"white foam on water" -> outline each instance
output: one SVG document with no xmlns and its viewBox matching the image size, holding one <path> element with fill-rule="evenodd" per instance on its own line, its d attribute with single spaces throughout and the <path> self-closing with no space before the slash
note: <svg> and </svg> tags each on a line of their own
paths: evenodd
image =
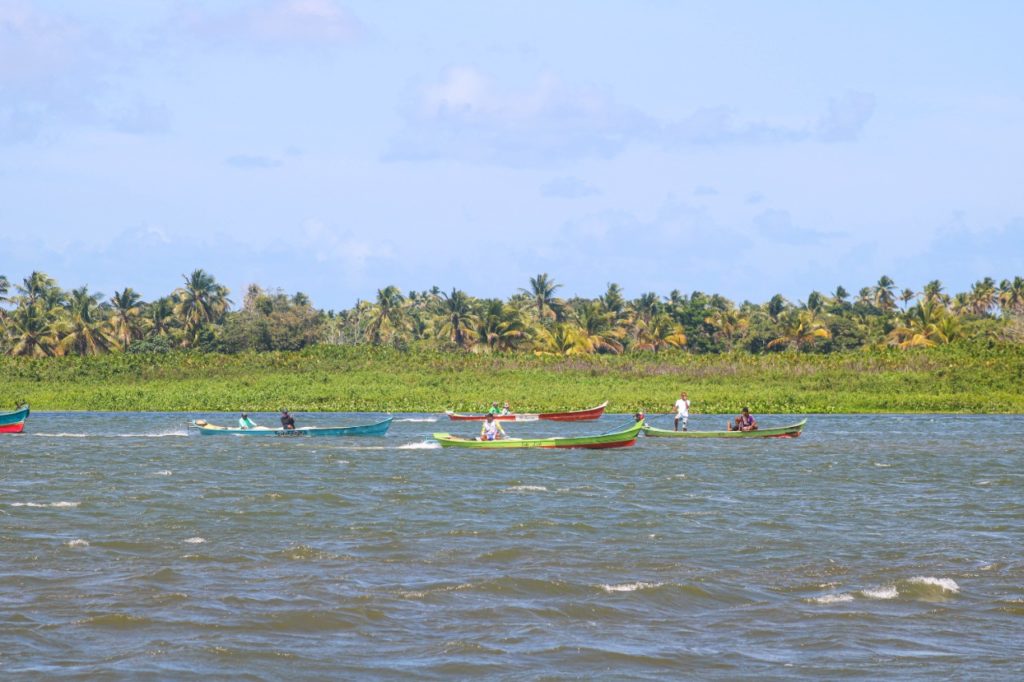
<svg viewBox="0 0 1024 682">
<path fill-rule="evenodd" d="M 826 604 L 843 603 L 853 601 L 854 599 L 853 595 L 845 593 L 841 593 L 839 594 L 833 594 L 812 598 L 810 601 L 821 604 Z"/>
<path fill-rule="evenodd" d="M 947 578 L 941 578 L 918 576 L 910 578 L 907 582 L 913 584 L 938 587 L 947 592 L 958 593 L 960 589 L 958 584 L 954 580 Z"/>
<path fill-rule="evenodd" d="M 437 422 L 439 418 L 433 417 L 428 418 L 403 418 L 394 420 L 397 422 L 410 422 L 417 423 L 426 422 L 430 423 Z"/>
<path fill-rule="evenodd" d="M 161 470 L 153 473 L 155 474 L 153 475 L 162 476 L 169 476 L 173 474 L 174 473 L 170 470 Z"/>
<path fill-rule="evenodd" d="M 506 491 L 511 492 L 547 492 L 548 490 L 547 486 L 527 485 L 520 485 L 518 486 L 512 486 L 506 489 Z"/>
<path fill-rule="evenodd" d="M 336 463 L 339 465 L 346 465 L 350 464 L 350 461 L 348 460 L 338 460 Z"/>
<path fill-rule="evenodd" d="M 601 589 L 608 593 L 625 592 L 631 592 L 646 589 L 660 587 L 664 583 L 638 582 L 613 585 L 601 585 Z"/>
<path fill-rule="evenodd" d="M 10 504 L 10 506 L 15 507 L 49 508 L 71 508 L 78 507 L 80 503 L 76 502 L 61 501 L 59 502 L 46 503 L 26 502 L 15 502 Z"/>
<path fill-rule="evenodd" d="M 895 599 L 899 596 L 899 592 L 895 586 L 884 586 L 882 587 L 872 588 L 861 590 L 860 592 L 865 598 L 883 600 Z"/>
<path fill-rule="evenodd" d="M 71 433 L 65 432 L 53 433 L 37 432 L 32 435 L 43 437 L 68 438 L 83 438 L 88 437 L 92 434 L 80 433 Z"/>
<path fill-rule="evenodd" d="M 186 431 L 174 430 L 176 431 L 167 431 L 144 433 L 124 433 L 112 434 L 118 437 L 149 438 L 176 437 L 188 437 L 188 432 Z"/>
<path fill-rule="evenodd" d="M 192 537 L 184 540 L 185 543 L 192 544 L 199 544 L 206 543 L 205 539 L 201 537 Z"/>
<path fill-rule="evenodd" d="M 429 450 L 440 449 L 441 447 L 440 443 L 434 442 L 417 442 L 413 443 L 409 443 L 398 446 L 398 449 L 407 450 Z"/>
<path fill-rule="evenodd" d="M 991 480 L 980 480 L 975 482 L 975 485 L 980 486 L 987 486 L 991 484 Z"/>
<path fill-rule="evenodd" d="M 884 468 L 890 468 L 894 465 L 886 463 L 876 462 L 874 464 L 875 467 Z"/>
<path fill-rule="evenodd" d="M 86 540 L 82 539 L 75 539 L 70 541 L 65 544 L 71 548 L 80 548 L 89 547 L 90 543 Z"/>
</svg>

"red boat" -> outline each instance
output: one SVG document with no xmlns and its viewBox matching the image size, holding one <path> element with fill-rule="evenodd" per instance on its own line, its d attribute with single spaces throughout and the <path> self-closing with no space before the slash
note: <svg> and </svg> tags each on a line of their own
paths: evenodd
<svg viewBox="0 0 1024 682">
<path fill-rule="evenodd" d="M 30 412 L 28 405 L 23 405 L 12 411 L 0 412 L 0 433 L 19 433 L 23 431 L 24 424 Z"/>
<path fill-rule="evenodd" d="M 499 421 L 533 421 L 540 420 L 563 421 L 580 421 L 595 420 L 601 417 L 607 405 L 607 401 L 595 407 L 583 410 L 560 412 L 531 414 L 527 413 L 499 414 L 495 415 L 495 419 Z M 486 419 L 487 414 L 459 414 L 452 411 L 446 411 L 447 416 L 452 420 L 471 421 L 481 421 Z"/>
</svg>

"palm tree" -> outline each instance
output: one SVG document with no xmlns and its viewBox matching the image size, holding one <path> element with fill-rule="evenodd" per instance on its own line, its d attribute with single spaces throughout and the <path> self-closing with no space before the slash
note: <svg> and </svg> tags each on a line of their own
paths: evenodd
<svg viewBox="0 0 1024 682">
<path fill-rule="evenodd" d="M 723 344 L 727 350 L 732 350 L 735 340 L 743 335 L 748 328 L 750 323 L 749 319 L 744 316 L 735 307 L 725 310 L 716 310 L 709 316 L 705 318 L 704 322 L 710 325 L 715 329 L 714 338 Z"/>
<path fill-rule="evenodd" d="M 985 277 L 984 279 L 976 282 L 972 286 L 969 296 L 972 312 L 980 316 L 987 316 L 995 306 L 998 300 L 998 291 L 994 280 L 990 277 Z"/>
<path fill-rule="evenodd" d="M 900 294 L 899 299 L 903 304 L 904 311 L 906 311 L 910 302 L 918 295 L 914 291 L 908 288 L 904 288 Z"/>
<path fill-rule="evenodd" d="M 944 287 L 940 280 L 930 280 L 924 287 L 922 293 L 923 302 L 934 303 L 941 303 L 944 305 L 948 304 L 949 298 L 943 291 Z"/>
<path fill-rule="evenodd" d="M 891 311 L 895 306 L 895 284 L 893 280 L 884 274 L 878 281 L 873 290 L 874 304 L 880 309 L 885 312 Z"/>
<path fill-rule="evenodd" d="M 770 299 L 766 305 L 766 310 L 769 316 L 773 321 L 777 321 L 779 317 L 787 308 L 788 304 L 781 294 L 776 294 Z"/>
<path fill-rule="evenodd" d="M 621 315 L 626 306 L 626 302 L 623 296 L 621 287 L 616 283 L 608 283 L 606 293 L 598 299 L 606 312 L 610 312 L 617 316 Z"/>
<path fill-rule="evenodd" d="M 440 309 L 443 319 L 439 329 L 439 333 L 460 348 L 466 347 L 473 337 L 472 326 L 476 324 L 477 320 L 473 310 L 473 301 L 465 292 L 453 288 L 451 294 L 441 293 Z"/>
<path fill-rule="evenodd" d="M 24 304 L 18 306 L 10 315 L 7 323 L 12 344 L 7 353 L 14 356 L 45 357 L 59 354 L 59 337 L 53 314 L 39 301 L 32 305 Z"/>
<path fill-rule="evenodd" d="M 680 348 L 685 347 L 687 340 L 683 327 L 674 321 L 668 314 L 662 312 L 655 315 L 638 331 L 634 347 L 639 350 L 652 350 L 656 352 L 666 348 Z"/>
<path fill-rule="evenodd" d="M 115 342 L 104 330 L 103 322 L 98 316 L 98 307 L 103 297 L 101 293 L 89 293 L 86 285 L 71 291 L 66 308 L 67 312 L 66 319 L 62 325 L 64 334 L 58 345 L 58 354 L 97 355 L 107 352 Z"/>
<path fill-rule="evenodd" d="M 1004 315 L 1019 314 L 1024 313 L 1024 277 L 1017 276 L 1011 281 L 1005 278 L 1000 284 L 999 303 Z"/>
<path fill-rule="evenodd" d="M 554 296 L 554 292 L 562 286 L 549 277 L 547 273 L 542 273 L 530 279 L 530 289 L 520 289 L 519 291 L 531 297 L 531 306 L 535 306 L 538 321 L 553 320 L 559 320 L 562 302 Z"/>
<path fill-rule="evenodd" d="M 842 286 L 838 285 L 831 296 L 834 304 L 841 307 L 846 303 L 850 293 Z"/>
<path fill-rule="evenodd" d="M 22 301 L 31 306 L 40 301 L 48 302 L 50 309 L 60 302 L 61 292 L 54 279 L 39 271 L 33 271 L 28 277 L 24 279 L 22 284 L 16 286 Z"/>
<path fill-rule="evenodd" d="M 576 307 L 574 314 L 575 320 L 582 343 L 587 352 L 621 354 L 624 349 L 622 339 L 625 335 L 625 330 L 615 325 L 615 313 L 604 310 L 604 305 L 599 301 L 591 301 Z"/>
<path fill-rule="evenodd" d="M 561 355 L 565 356 L 585 354 L 587 350 L 578 330 L 571 325 L 559 323 L 552 328 L 541 328 L 536 342 L 535 353 L 543 355 Z"/>
<path fill-rule="evenodd" d="M 122 292 L 115 292 L 110 301 L 113 310 L 109 322 L 114 338 L 122 350 L 126 350 L 134 340 L 144 338 L 146 320 L 141 315 L 142 306 L 141 295 L 130 287 L 126 287 Z"/>
<path fill-rule="evenodd" d="M 476 338 L 473 344 L 473 351 L 504 351 L 513 349 L 526 338 L 526 325 L 519 310 L 496 299 L 491 299 L 485 303 L 479 313 L 473 316 L 476 325 L 469 336 Z"/>
<path fill-rule="evenodd" d="M 381 344 L 385 339 L 400 338 L 402 333 L 407 329 L 407 319 L 405 313 L 405 298 L 393 284 L 378 290 L 376 304 L 370 317 L 366 332 L 367 338 L 375 345 Z"/>
<path fill-rule="evenodd" d="M 229 290 L 215 281 L 214 277 L 201 269 L 197 269 L 188 276 L 183 276 L 185 286 L 176 290 L 174 294 L 176 300 L 175 313 L 181 321 L 192 344 L 198 339 L 200 331 L 209 325 L 221 321 L 231 301 L 228 297 Z"/>
<path fill-rule="evenodd" d="M 827 339 L 831 337 L 829 330 L 808 311 L 790 310 L 780 317 L 781 331 L 780 336 L 768 342 L 767 347 L 772 348 L 784 345 L 794 349 L 799 349 L 811 347 L 820 339 Z"/>
<path fill-rule="evenodd" d="M 164 336 L 169 334 L 174 321 L 174 303 L 171 297 L 161 297 L 148 305 L 146 315 L 150 333 L 155 336 Z"/>
</svg>

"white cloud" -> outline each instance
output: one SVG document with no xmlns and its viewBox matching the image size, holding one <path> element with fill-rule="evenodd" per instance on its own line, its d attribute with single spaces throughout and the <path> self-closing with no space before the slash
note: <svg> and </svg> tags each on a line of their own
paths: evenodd
<svg viewBox="0 0 1024 682">
<path fill-rule="evenodd" d="M 742 118 L 727 107 L 715 106 L 700 108 L 677 120 L 658 120 L 596 88 L 571 86 L 550 72 L 539 75 L 532 86 L 518 91 L 501 87 L 477 68 L 460 66 L 447 69 L 436 81 L 418 86 L 403 111 L 406 124 L 385 155 L 386 160 L 419 160 L 447 158 L 471 162 L 513 166 L 548 166 L 579 158 L 611 158 L 632 144 L 646 143 L 674 152 L 701 146 L 787 144 L 856 140 L 874 111 L 874 96 L 856 92 L 829 100 L 827 111 L 797 124 Z"/>
<path fill-rule="evenodd" d="M 217 14 L 191 7 L 183 9 L 178 15 L 175 22 L 181 31 L 216 46 L 227 44 L 250 44 L 261 47 L 276 46 L 324 46 L 349 43 L 365 35 L 365 28 L 354 14 L 331 0 L 276 0 L 234 12 Z"/>
<path fill-rule="evenodd" d="M 598 196 L 603 194 L 602 190 L 576 177 L 567 176 L 553 179 L 544 184 L 541 188 L 542 194 L 547 197 L 562 198 L 580 198 L 590 196 Z"/>
<path fill-rule="evenodd" d="M 646 136 L 652 123 L 643 113 L 619 104 L 610 96 L 596 89 L 570 87 L 551 73 L 541 74 L 532 86 L 522 91 L 502 90 L 478 70 L 464 66 L 448 69 L 438 81 L 420 87 L 404 113 L 407 123 L 406 129 L 392 145 L 385 157 L 391 160 L 408 160 L 446 157 L 475 162 L 517 166 L 539 166 L 576 158 L 613 156 L 620 151 L 628 140 Z"/>
</svg>

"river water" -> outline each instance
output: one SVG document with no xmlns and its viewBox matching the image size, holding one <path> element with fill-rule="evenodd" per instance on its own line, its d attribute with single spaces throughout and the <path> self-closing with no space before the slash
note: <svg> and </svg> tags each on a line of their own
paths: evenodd
<svg viewBox="0 0 1024 682">
<path fill-rule="evenodd" d="M 811 416 L 801 439 L 756 441 L 639 439 L 635 447 L 616 450 L 531 450 L 491 452 L 440 448 L 429 436 L 436 430 L 470 434 L 476 427 L 434 415 L 398 414 L 387 437 L 307 439 L 188 435 L 188 417 L 230 424 L 238 415 L 145 413 L 33 413 L 23 435 L 0 435 L 0 675 L 5 679 L 431 679 L 485 677 L 509 679 L 964 678 L 1001 679 L 1024 677 L 1024 418 L 1017 416 Z M 608 414 L 595 424 L 509 424 L 510 435 L 568 435 L 607 431 L 629 419 Z M 299 425 L 365 424 L 378 415 L 298 414 Z M 692 429 L 721 429 L 726 417 L 693 416 Z M 792 416 L 759 416 L 762 426 L 790 424 Z M 273 424 L 275 415 L 255 415 L 257 422 Z M 666 416 L 651 422 L 671 429 Z"/>
</svg>

